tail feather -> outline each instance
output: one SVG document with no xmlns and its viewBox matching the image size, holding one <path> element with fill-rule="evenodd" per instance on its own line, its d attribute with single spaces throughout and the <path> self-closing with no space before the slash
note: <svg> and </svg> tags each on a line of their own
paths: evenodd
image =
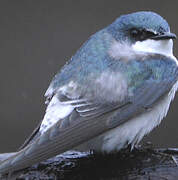
<svg viewBox="0 0 178 180">
<path fill-rule="evenodd" d="M 60 129 L 60 122 L 57 123 L 34 141 L 26 146 L 22 149 L 7 159 L 1 162 L 0 163 L 0 174 L 6 174 L 10 172 L 11 173 L 18 170 L 23 169 L 46 159 L 50 158 L 67 151 L 92 138 L 106 131 L 108 128 L 106 124 L 106 119 L 102 117 L 97 117 L 92 120 L 87 118 L 87 119 L 78 120 L 69 127 L 64 128 Z M 101 118 L 100 121 L 96 119 Z"/>
<path fill-rule="evenodd" d="M 16 154 L 16 152 L 12 152 L 10 153 L 4 153 L 0 154 L 0 163 L 5 160 Z"/>
</svg>

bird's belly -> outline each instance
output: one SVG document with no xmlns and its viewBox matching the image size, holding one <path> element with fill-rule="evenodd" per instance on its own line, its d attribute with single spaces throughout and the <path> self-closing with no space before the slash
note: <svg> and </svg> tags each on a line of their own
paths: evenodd
<svg viewBox="0 0 178 180">
<path fill-rule="evenodd" d="M 105 152 L 109 153 L 110 152 L 117 151 L 128 146 L 130 143 L 133 148 L 135 144 L 139 143 L 142 138 L 147 134 L 155 127 L 160 124 L 161 120 L 165 117 L 168 111 L 171 101 L 174 97 L 178 86 L 178 81 L 173 87 L 170 92 L 163 97 L 149 110 L 131 119 L 119 126 L 100 135 L 84 143 L 76 148 L 75 149 L 80 151 L 93 150 L 101 152 Z"/>
</svg>

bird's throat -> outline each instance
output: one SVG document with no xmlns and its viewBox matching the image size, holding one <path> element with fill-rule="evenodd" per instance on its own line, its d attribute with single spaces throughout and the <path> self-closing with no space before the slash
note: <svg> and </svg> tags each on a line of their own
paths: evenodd
<svg viewBox="0 0 178 180">
<path fill-rule="evenodd" d="M 137 52 L 154 53 L 163 55 L 168 56 L 174 59 L 175 59 L 174 55 L 173 54 L 173 41 L 172 39 L 166 40 L 155 40 L 150 39 L 142 41 L 138 41 L 133 45 L 132 46 L 133 50 Z"/>
</svg>

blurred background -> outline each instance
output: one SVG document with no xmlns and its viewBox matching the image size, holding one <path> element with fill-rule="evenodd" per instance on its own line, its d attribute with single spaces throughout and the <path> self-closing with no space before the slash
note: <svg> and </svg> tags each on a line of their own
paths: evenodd
<svg viewBox="0 0 178 180">
<path fill-rule="evenodd" d="M 15 151 L 24 141 L 43 117 L 45 111 L 44 98 L 43 96 L 52 78 L 60 68 L 92 34 L 106 26 L 122 14 L 126 14 L 131 12 L 143 10 L 152 10 L 162 15 L 169 23 L 173 32 L 178 34 L 177 11 L 178 1 L 162 1 L 148 0 L 150 1 L 136 0 L 132 1 L 126 0 L 122 1 L 116 0 L 51 0 L 32 0 L 28 1 L 16 0 L 1 0 L 0 3 L 0 90 L 0 152 Z M 178 133 L 177 129 L 178 123 L 178 95 L 177 95 L 166 118 L 162 121 L 161 125 L 145 138 L 144 141 L 151 141 L 156 147 L 178 147 Z M 178 39 L 174 46 L 174 54 L 178 56 Z"/>
</svg>

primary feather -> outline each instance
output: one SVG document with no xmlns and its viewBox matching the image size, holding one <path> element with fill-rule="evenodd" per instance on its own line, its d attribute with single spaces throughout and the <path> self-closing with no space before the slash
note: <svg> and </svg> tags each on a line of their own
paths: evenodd
<svg viewBox="0 0 178 180">
<path fill-rule="evenodd" d="M 54 78 L 49 87 L 45 95 L 47 98 L 47 105 L 46 113 L 43 120 L 38 127 L 24 145 L 20 151 L 0 163 L 0 173 L 5 173 L 10 172 L 27 167 L 33 164 L 74 148 L 83 149 L 84 145 L 91 149 L 109 152 L 121 149 L 129 144 L 133 146 L 141 140 L 143 136 L 153 129 L 167 113 L 170 103 L 174 96 L 177 89 L 178 71 L 177 60 L 172 56 L 168 56 L 158 53 L 133 51 L 131 44 L 128 46 L 130 42 L 126 45 L 118 39 L 122 33 L 118 34 L 117 30 L 122 27 L 128 23 L 122 16 L 121 19 L 116 21 L 106 28 L 98 32 L 92 36 L 88 40 Z M 153 19 L 157 24 L 152 27 L 156 30 L 161 23 L 161 31 L 169 31 L 168 24 L 159 16 L 155 14 Z M 142 12 L 146 18 L 139 16 L 139 23 L 144 22 L 146 27 L 148 26 L 147 22 L 151 13 Z M 131 23 L 135 25 L 135 20 L 134 16 L 140 15 L 136 13 L 131 15 Z M 115 26 L 120 20 L 122 26 Z M 162 23 L 155 21 L 154 18 L 158 18 Z M 122 53 L 117 53 L 118 47 Z M 155 121 L 152 115 L 155 114 Z"/>
</svg>

